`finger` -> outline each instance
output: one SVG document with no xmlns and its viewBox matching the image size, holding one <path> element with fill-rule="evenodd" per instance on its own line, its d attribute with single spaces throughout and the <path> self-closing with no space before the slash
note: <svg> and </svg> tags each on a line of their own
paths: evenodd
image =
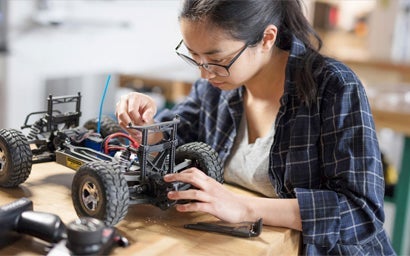
<svg viewBox="0 0 410 256">
<path fill-rule="evenodd" d="M 156 112 L 156 105 L 155 107 L 151 107 L 146 109 L 143 113 L 142 115 L 142 119 L 145 123 L 150 124 L 154 123 L 153 122 L 153 118 Z"/>
<path fill-rule="evenodd" d="M 146 95 L 139 93 L 132 93 L 129 98 L 128 109 L 128 113 L 130 113 L 130 116 L 134 124 L 139 125 L 152 124 L 153 122 L 153 117 L 157 111 L 155 101 L 151 98 Z"/>
<path fill-rule="evenodd" d="M 168 182 L 178 181 L 187 182 L 193 180 L 205 179 L 207 176 L 205 173 L 195 167 L 190 167 L 192 168 L 189 168 L 177 173 L 168 174 L 164 176 L 164 180 Z"/>
<path fill-rule="evenodd" d="M 164 181 L 169 182 L 173 182 L 178 181 L 191 184 L 192 185 L 200 189 L 201 189 L 205 188 L 207 183 L 212 182 L 213 179 L 206 175 L 205 173 L 194 167 L 190 168 L 178 173 L 168 174 L 164 176 Z"/>
<path fill-rule="evenodd" d="M 116 116 L 119 124 L 122 128 L 126 129 L 128 125 L 131 121 L 131 119 L 128 114 L 128 97 L 127 95 L 123 95 L 120 100 L 117 104 L 116 109 Z"/>
<path fill-rule="evenodd" d="M 142 121 L 147 124 L 151 124 L 154 123 L 153 120 L 154 115 L 156 114 L 157 110 L 156 104 L 154 100 L 150 98 L 146 97 L 145 97 L 140 100 L 142 100 L 141 105 L 142 109 L 141 110 Z"/>
<path fill-rule="evenodd" d="M 191 203 L 181 204 L 177 204 L 176 207 L 177 211 L 182 212 L 203 212 L 210 213 L 209 208 L 208 210 L 209 203 L 195 202 L 189 202 Z"/>
<path fill-rule="evenodd" d="M 189 200 L 190 202 L 182 204 L 178 204 L 176 205 L 176 209 L 181 212 L 195 212 L 200 211 L 204 212 L 211 213 L 212 206 L 211 197 L 205 192 L 200 190 L 196 190 L 192 189 L 191 190 L 183 191 L 172 191 L 168 193 L 168 198 L 172 200 Z"/>
<path fill-rule="evenodd" d="M 143 125 L 144 123 L 142 119 L 141 113 L 144 106 L 142 106 L 143 103 L 141 99 L 142 98 L 142 94 L 136 93 L 130 93 L 128 96 L 128 102 L 126 111 L 128 114 L 130 118 L 130 122 L 135 125 Z M 127 125 L 130 124 L 129 122 Z"/>
<path fill-rule="evenodd" d="M 178 191 L 172 191 L 168 192 L 168 198 L 174 200 L 193 200 L 203 202 L 209 202 L 212 200 L 211 199 L 208 194 L 201 190 L 195 189 L 188 189 L 190 190 Z"/>
</svg>

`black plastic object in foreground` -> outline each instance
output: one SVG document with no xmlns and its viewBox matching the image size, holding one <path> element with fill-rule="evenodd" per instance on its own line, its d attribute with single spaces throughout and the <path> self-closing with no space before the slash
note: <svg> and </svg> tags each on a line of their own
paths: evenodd
<svg viewBox="0 0 410 256">
<path fill-rule="evenodd" d="M 183 227 L 190 229 L 213 232 L 221 233 L 241 237 L 254 237 L 259 236 L 262 230 L 263 223 L 262 218 L 255 222 L 251 222 L 241 223 L 235 226 L 230 226 L 222 225 L 211 223 L 200 222 L 195 224 L 187 224 Z"/>
<path fill-rule="evenodd" d="M 33 205 L 30 199 L 24 198 L 20 199 L 0 207 L 0 247 L 10 244 L 19 238 L 23 234 L 34 236 L 48 242 L 55 243 L 65 238 L 66 234 L 65 225 L 57 215 L 49 213 L 39 212 L 33 211 Z"/>
<path fill-rule="evenodd" d="M 25 197 L 21 199 L 2 206 L 0 206 L 0 248 L 1 248 L 12 243 L 21 237 L 21 234 L 15 231 L 15 226 L 16 228 L 17 221 L 20 216 L 22 212 L 27 211 L 33 210 L 33 205 L 31 201 Z"/>
<path fill-rule="evenodd" d="M 51 243 L 56 243 L 61 240 L 66 238 L 66 229 L 64 224 L 61 219 L 57 215 L 49 213 L 42 212 L 28 211 L 24 211 L 20 216 L 17 222 L 16 229 L 18 233 L 30 235 Z"/>
</svg>

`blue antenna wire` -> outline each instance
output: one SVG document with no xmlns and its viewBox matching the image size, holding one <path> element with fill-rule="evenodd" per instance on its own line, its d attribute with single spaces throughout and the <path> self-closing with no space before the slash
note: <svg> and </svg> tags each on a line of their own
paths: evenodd
<svg viewBox="0 0 410 256">
<path fill-rule="evenodd" d="M 102 97 L 100 104 L 99 114 L 97 126 L 97 132 L 100 133 L 101 125 L 101 121 L 103 105 L 108 88 L 111 77 L 111 75 L 108 75 L 105 86 Z"/>
</svg>

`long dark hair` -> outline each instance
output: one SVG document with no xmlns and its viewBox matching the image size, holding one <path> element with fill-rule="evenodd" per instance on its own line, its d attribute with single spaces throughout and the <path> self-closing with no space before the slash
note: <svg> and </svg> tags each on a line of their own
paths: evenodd
<svg viewBox="0 0 410 256">
<path fill-rule="evenodd" d="M 277 47 L 283 50 L 290 50 L 293 35 L 304 43 L 307 49 L 296 72 L 296 92 L 301 101 L 308 105 L 314 102 L 317 94 L 317 86 L 315 80 L 316 75 L 321 72 L 323 65 L 323 57 L 318 53 L 322 45 L 322 40 L 305 17 L 300 0 L 185 0 L 179 17 L 193 21 L 206 21 L 228 32 L 235 39 L 244 41 L 250 45 L 254 45 L 260 42 L 263 38 L 265 28 L 270 24 L 277 26 L 278 30 L 278 35 L 275 43 Z"/>
</svg>

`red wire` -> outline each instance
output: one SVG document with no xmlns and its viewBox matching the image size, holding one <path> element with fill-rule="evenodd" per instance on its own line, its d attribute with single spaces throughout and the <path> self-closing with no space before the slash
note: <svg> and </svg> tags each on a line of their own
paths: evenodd
<svg viewBox="0 0 410 256">
<path fill-rule="evenodd" d="M 110 147 L 109 144 L 110 140 L 117 137 L 123 137 L 128 139 L 133 147 L 136 148 L 138 148 L 140 144 L 133 138 L 129 135 L 121 132 L 117 132 L 117 133 L 110 134 L 110 135 L 106 137 L 104 145 L 104 152 L 105 154 L 109 154 L 109 150 L 112 149 L 117 149 L 119 150 L 124 148 L 122 147 Z"/>
</svg>

